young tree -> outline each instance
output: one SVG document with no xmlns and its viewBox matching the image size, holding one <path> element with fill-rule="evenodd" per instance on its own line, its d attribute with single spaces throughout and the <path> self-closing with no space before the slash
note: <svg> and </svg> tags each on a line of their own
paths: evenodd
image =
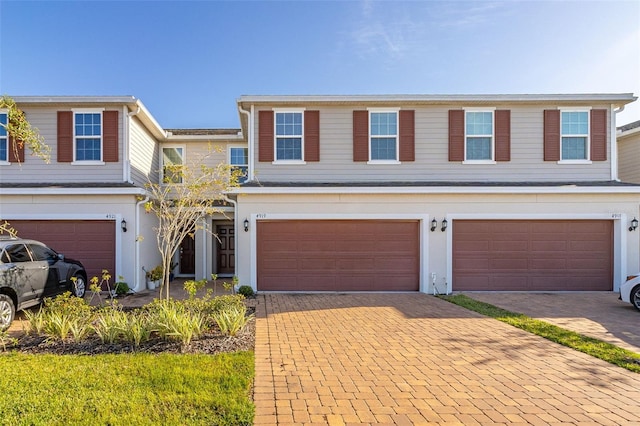
<svg viewBox="0 0 640 426">
<path fill-rule="evenodd" d="M 27 120 L 24 112 L 19 109 L 13 99 L 5 95 L 0 98 L 0 110 L 6 113 L 7 120 L 0 119 L 0 127 L 3 133 L 9 136 L 7 150 L 12 149 L 15 157 L 20 162 L 19 150 L 26 145 L 30 150 L 32 155 L 42 158 L 46 163 L 50 163 L 50 147 L 44 143 L 44 139 L 39 133 L 38 128 L 33 128 Z M 8 234 L 11 236 L 17 236 L 17 231 L 5 220 L 0 220 L 0 234 Z"/>
<path fill-rule="evenodd" d="M 206 154 L 193 156 L 188 164 L 177 163 L 164 165 L 162 172 L 163 178 L 161 183 L 148 182 L 146 186 L 151 198 L 145 205 L 146 213 L 155 213 L 159 222 L 156 231 L 158 248 L 161 255 L 164 275 L 160 289 L 160 297 L 169 298 L 169 279 L 170 267 L 182 241 L 186 238 L 193 238 L 196 231 L 201 230 L 213 234 L 212 230 L 200 220 L 216 213 L 223 213 L 221 208 L 226 202 L 225 193 L 238 185 L 240 171 L 232 169 L 229 164 L 219 163 L 213 166 L 207 165 L 212 163 L 212 154 L 221 151 L 210 146 Z"/>
</svg>

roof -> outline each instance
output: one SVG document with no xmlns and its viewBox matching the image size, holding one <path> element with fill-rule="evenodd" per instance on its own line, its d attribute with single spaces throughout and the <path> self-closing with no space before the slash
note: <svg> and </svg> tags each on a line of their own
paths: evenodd
<svg viewBox="0 0 640 426">
<path fill-rule="evenodd" d="M 621 105 L 625 105 L 638 99 L 631 93 L 597 93 L 593 94 L 458 94 L 440 95 L 430 94 L 364 95 L 243 95 L 236 101 L 241 104 L 280 103 L 298 104 L 329 103 L 343 104 L 348 103 L 429 103 L 434 104 L 457 103 L 482 103 L 491 102 L 495 103 L 504 102 L 533 103 L 547 102 L 562 103 L 606 102 Z"/>
<path fill-rule="evenodd" d="M 640 120 L 621 126 L 618 127 L 617 130 L 623 132 L 631 130 L 638 128 L 640 128 Z"/>
<path fill-rule="evenodd" d="M 175 136 L 180 135 L 231 135 L 235 136 L 242 130 L 238 129 L 164 129 L 168 132 Z"/>
<path fill-rule="evenodd" d="M 267 188 L 272 187 L 336 187 L 564 187 L 568 186 L 581 187 L 636 187 L 640 188 L 640 184 L 622 182 L 618 181 L 535 181 L 512 182 L 478 181 L 473 182 L 459 181 L 385 181 L 383 182 L 258 182 L 245 182 L 241 187 L 263 187 Z"/>
<path fill-rule="evenodd" d="M 384 194 L 509 194 L 604 194 L 608 195 L 621 194 L 640 194 L 640 184 L 627 183 L 616 181 L 574 181 L 538 182 L 533 181 L 525 182 L 487 182 L 433 181 L 390 181 L 388 182 L 338 182 L 334 183 L 298 182 L 248 182 L 230 192 L 235 195 L 262 194 Z"/>
</svg>

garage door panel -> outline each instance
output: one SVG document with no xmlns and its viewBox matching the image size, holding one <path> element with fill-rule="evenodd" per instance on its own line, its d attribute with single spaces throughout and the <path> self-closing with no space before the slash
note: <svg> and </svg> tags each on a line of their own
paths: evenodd
<svg viewBox="0 0 640 426">
<path fill-rule="evenodd" d="M 493 259 L 488 262 L 489 267 L 486 269 L 497 270 L 526 270 L 528 267 L 528 259 Z"/>
<path fill-rule="evenodd" d="M 38 240 L 68 257 L 81 261 L 85 267 L 89 278 L 95 276 L 100 277 L 103 269 L 107 269 L 111 274 L 115 274 L 115 233 L 116 227 L 114 221 L 91 220 L 12 220 L 11 225 L 17 230 L 20 237 Z"/>
<path fill-rule="evenodd" d="M 493 241 L 488 245 L 492 251 L 503 251 L 507 252 L 518 251 L 524 251 L 528 250 L 528 244 L 525 242 L 509 240 L 502 241 Z"/>
<path fill-rule="evenodd" d="M 493 221 L 455 220 L 453 226 L 453 290 L 540 290 L 544 291 L 561 290 L 597 290 L 610 291 L 613 287 L 613 222 L 605 220 L 582 220 L 578 221 L 554 220 L 537 221 L 515 220 L 511 221 L 499 220 Z M 470 239 L 480 239 L 473 243 L 478 248 L 484 241 L 487 245 L 487 250 L 467 250 Z M 490 229 L 490 233 L 480 234 L 474 231 L 476 227 L 480 229 Z"/>
<path fill-rule="evenodd" d="M 415 291 L 419 289 L 419 221 L 367 220 L 284 220 L 280 221 L 257 221 L 258 290 L 285 291 L 363 291 L 368 290 Z"/>
</svg>

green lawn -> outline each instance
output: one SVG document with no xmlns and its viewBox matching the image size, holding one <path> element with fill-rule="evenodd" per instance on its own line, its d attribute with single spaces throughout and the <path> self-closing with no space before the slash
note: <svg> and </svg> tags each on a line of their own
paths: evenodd
<svg viewBox="0 0 640 426">
<path fill-rule="evenodd" d="M 220 355 L 130 354 L 84 356 L 72 355 L 30 355 L 9 352 L 0 355 L 0 387 L 2 394 L 0 401 L 1 424 L 14 425 L 248 425 L 253 423 L 254 407 L 250 394 L 254 375 L 254 352 L 240 352 Z"/>
<path fill-rule="evenodd" d="M 640 355 L 634 352 L 616 346 L 612 344 L 571 331 L 562 328 L 544 321 L 534 319 L 519 313 L 511 312 L 483 302 L 477 301 L 463 294 L 449 296 L 441 295 L 440 298 L 484 315 L 490 317 L 571 348 L 635 372 L 640 372 Z"/>
</svg>

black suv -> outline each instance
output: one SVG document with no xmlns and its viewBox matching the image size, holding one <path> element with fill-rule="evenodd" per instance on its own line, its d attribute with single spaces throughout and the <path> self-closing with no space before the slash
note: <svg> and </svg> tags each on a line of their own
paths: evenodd
<svg viewBox="0 0 640 426">
<path fill-rule="evenodd" d="M 7 330 L 14 318 L 16 311 L 40 304 L 45 297 L 50 297 L 68 291 L 78 297 L 84 297 L 87 280 L 85 268 L 79 261 L 64 257 L 40 242 L 27 239 L 0 237 L 0 330 Z"/>
</svg>

